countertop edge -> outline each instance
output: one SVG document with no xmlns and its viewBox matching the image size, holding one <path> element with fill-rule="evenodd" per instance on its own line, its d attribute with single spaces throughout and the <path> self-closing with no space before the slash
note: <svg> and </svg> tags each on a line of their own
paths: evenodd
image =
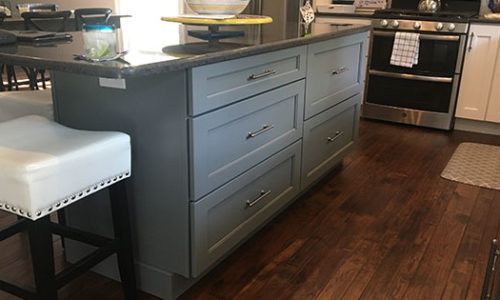
<svg viewBox="0 0 500 300">
<path fill-rule="evenodd" d="M 475 17 L 477 18 L 472 18 L 470 19 L 470 23 L 476 23 L 493 24 L 499 24 L 500 26 L 500 19 L 490 19 L 482 17 Z"/>
<path fill-rule="evenodd" d="M 145 65 L 139 67 L 127 68 L 121 69 L 121 77 L 125 78 L 138 76 L 151 75 L 167 72 L 181 70 L 238 58 L 270 52 L 287 48 L 295 47 L 353 34 L 370 31 L 372 27 L 371 25 L 356 25 L 352 27 L 338 32 L 327 33 L 315 36 L 304 38 L 304 37 L 269 43 L 262 45 L 257 45 L 230 50 L 212 53 L 201 56 L 196 56 L 188 58 Z"/>
<path fill-rule="evenodd" d="M 318 34 L 314 36 L 294 38 L 283 41 L 272 42 L 260 45 L 256 45 L 240 48 L 233 50 L 222 51 L 213 53 L 174 60 L 153 63 L 130 67 L 113 65 L 113 62 L 99 63 L 88 63 L 79 61 L 71 62 L 63 62 L 55 60 L 37 58 L 0 53 L 0 60 L 6 61 L 8 58 L 9 64 L 16 65 L 21 65 L 33 68 L 42 68 L 46 70 L 76 73 L 84 75 L 112 78 L 129 78 L 141 76 L 149 76 L 174 71 L 178 71 L 190 68 L 244 57 L 308 44 L 322 41 L 353 34 L 369 31 L 372 27 L 368 25 L 352 24 L 348 28 L 335 32 Z"/>
</svg>

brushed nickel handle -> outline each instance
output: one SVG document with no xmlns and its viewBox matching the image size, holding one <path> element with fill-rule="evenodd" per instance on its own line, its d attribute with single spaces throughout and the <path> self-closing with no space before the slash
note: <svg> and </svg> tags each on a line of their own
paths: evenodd
<svg viewBox="0 0 500 300">
<path fill-rule="evenodd" d="M 457 35 L 445 35 L 425 34 L 420 34 L 419 37 L 420 40 L 428 40 L 449 41 L 457 41 L 461 38 Z M 374 31 L 373 34 L 375 36 L 395 37 L 395 32 L 379 31 Z"/>
<path fill-rule="evenodd" d="M 370 69 L 368 74 L 386 77 L 397 78 L 405 79 L 410 80 L 416 80 L 434 82 L 450 83 L 454 80 L 453 79 L 452 77 L 445 77 L 427 76 L 410 74 L 402 73 L 397 73 L 391 72 L 381 71 Z"/>
<path fill-rule="evenodd" d="M 255 205 L 266 197 L 271 193 L 271 190 L 268 190 L 267 192 L 263 190 L 261 190 L 259 196 L 255 199 L 253 201 L 247 200 L 246 203 L 247 207 L 251 207 Z"/>
<path fill-rule="evenodd" d="M 274 70 L 270 70 L 268 69 L 263 72 L 259 74 L 253 74 L 248 77 L 248 79 L 249 81 L 258 79 L 272 75 L 276 73 L 276 71 Z"/>
<path fill-rule="evenodd" d="M 252 138 L 265 132 L 275 127 L 273 126 L 275 125 L 268 125 L 266 124 L 259 130 L 253 132 L 249 132 L 247 136 L 247 139 Z"/>
<path fill-rule="evenodd" d="M 472 47 L 475 34 L 474 36 L 474 32 L 471 32 L 470 38 L 471 37 L 468 49 L 468 53 L 469 52 L 471 51 L 473 47 Z"/>
<path fill-rule="evenodd" d="M 337 75 L 345 72 L 349 70 L 347 67 L 342 67 L 336 70 L 332 71 L 332 75 Z"/>
<path fill-rule="evenodd" d="M 332 142 L 333 142 L 338 138 L 344 134 L 344 131 L 336 131 L 334 137 L 327 137 L 327 142 L 331 143 Z"/>
</svg>

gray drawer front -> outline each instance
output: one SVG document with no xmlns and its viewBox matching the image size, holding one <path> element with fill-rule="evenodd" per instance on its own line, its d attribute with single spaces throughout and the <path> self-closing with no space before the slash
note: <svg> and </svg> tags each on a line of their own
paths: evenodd
<svg viewBox="0 0 500 300">
<path fill-rule="evenodd" d="M 308 120 L 304 124 L 303 154 L 302 169 L 302 188 L 306 187 L 318 179 L 327 172 L 341 160 L 351 149 L 357 139 L 358 134 L 359 114 L 359 109 L 361 101 L 361 96 L 359 94 L 351 98 L 324 112 Z"/>
<path fill-rule="evenodd" d="M 268 220 L 299 193 L 301 141 L 298 141 L 230 182 L 197 202 L 191 202 L 192 238 L 192 276 L 196 277 L 237 245 Z M 252 202 L 259 198 L 261 199 L 251 206 L 246 201 Z"/>
<path fill-rule="evenodd" d="M 301 138 L 302 134 L 304 95 L 304 81 L 302 80 L 268 92 L 211 113 L 200 116 L 191 120 L 191 149 L 192 153 L 191 176 L 191 200 L 198 199 L 228 181 L 249 169 L 266 158 Z M 248 133 L 254 133 L 255 137 L 250 137 Z"/>
<path fill-rule="evenodd" d="M 360 92 L 363 88 L 364 76 L 365 45 L 366 33 L 363 33 L 318 43 L 310 45 L 308 51 L 308 62 L 305 118 L 307 119 Z"/>
<path fill-rule="evenodd" d="M 189 115 L 196 115 L 249 97 L 271 89 L 305 77 L 306 61 L 306 46 L 303 46 L 249 57 L 193 68 L 190 73 L 191 78 L 190 93 L 190 100 Z M 250 79 L 252 75 L 256 79 Z"/>
</svg>

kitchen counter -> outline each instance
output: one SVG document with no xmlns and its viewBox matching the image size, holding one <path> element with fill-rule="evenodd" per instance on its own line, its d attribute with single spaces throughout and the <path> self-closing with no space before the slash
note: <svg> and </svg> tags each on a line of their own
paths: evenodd
<svg viewBox="0 0 500 300">
<path fill-rule="evenodd" d="M 345 25 L 311 24 L 310 34 L 306 35 L 302 32 L 281 32 L 274 30 L 267 30 L 267 25 L 262 25 L 261 30 L 254 30 L 258 26 L 250 27 L 240 27 L 248 33 L 245 38 L 223 40 L 222 44 L 230 48 L 226 50 L 222 47 L 218 49 L 210 49 L 205 41 L 194 45 L 193 39 L 182 33 L 184 24 L 175 33 L 169 32 L 164 34 L 169 36 L 168 40 L 177 42 L 166 43 L 162 47 L 142 45 L 140 50 L 131 51 L 124 58 L 125 62 L 90 63 L 83 61 L 74 61 L 74 54 L 80 54 L 84 51 L 81 32 L 72 32 L 73 41 L 68 43 L 63 42 L 39 45 L 23 44 L 0 46 L 0 61 L 11 64 L 96 76 L 114 78 L 125 78 L 137 76 L 144 76 L 189 68 L 218 62 L 312 43 L 361 32 L 369 31 L 370 27 L 361 25 Z M 127 40 L 132 27 L 121 32 L 122 39 Z M 194 55 L 188 53 L 191 51 L 209 51 L 209 53 Z M 170 50 L 177 51 L 178 55 L 168 54 Z M 195 27 L 199 29 L 204 27 Z"/>
<path fill-rule="evenodd" d="M 500 24 L 500 18 L 496 19 L 492 19 L 486 18 L 482 16 L 477 16 L 479 17 L 474 17 L 470 19 L 470 22 L 473 23 L 477 23 L 494 24 Z"/>
<path fill-rule="evenodd" d="M 125 132 L 131 136 L 132 150 L 132 176 L 127 185 L 130 197 L 136 269 L 140 289 L 162 298 L 173 299 L 177 297 L 336 166 L 353 148 L 357 142 L 361 92 L 364 88 L 366 41 L 371 26 L 312 24 L 308 35 L 298 30 L 292 32 L 280 31 L 266 25 L 238 27 L 246 32 L 246 37 L 226 41 L 217 48 L 209 48 L 207 43 L 187 36 L 185 25 L 170 24 L 170 30 L 158 32 L 155 39 L 145 38 L 140 42 L 131 42 L 126 28 L 121 32 L 122 42 L 132 49 L 123 62 L 91 63 L 73 60 L 73 54 L 82 52 L 81 34 L 73 33 L 73 42 L 41 47 L 21 45 L 0 48 L 0 62 L 21 64 L 50 70 L 56 121 L 72 128 L 101 131 L 106 130 Z M 107 193 L 96 193 L 81 205 L 73 205 L 66 210 L 68 225 L 106 235 L 111 231 Z M 80 244 L 67 240 L 65 248 L 66 258 L 73 263 L 89 251 Z M 96 267 L 96 271 L 113 278 L 117 274 L 114 260 L 108 260 Z"/>
</svg>

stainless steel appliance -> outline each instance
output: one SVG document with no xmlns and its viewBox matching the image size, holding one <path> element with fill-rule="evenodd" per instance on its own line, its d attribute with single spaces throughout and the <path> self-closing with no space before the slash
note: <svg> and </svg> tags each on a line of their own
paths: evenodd
<svg viewBox="0 0 500 300">
<path fill-rule="evenodd" d="M 419 4 L 418 5 L 418 9 L 419 11 L 432 12 L 436 12 L 440 10 L 441 4 L 440 0 L 420 0 Z"/>
<path fill-rule="evenodd" d="M 305 1 L 293 0 L 251 0 L 243 13 L 247 14 L 264 15 L 269 16 L 273 18 L 273 23 L 265 25 L 265 30 L 276 33 L 277 32 L 281 32 L 284 34 L 296 34 L 299 32 L 300 18 L 299 6 Z M 262 26 L 253 26 L 253 30 L 263 30 Z M 263 42 L 266 42 L 266 36 L 262 34 Z M 286 39 L 286 36 L 282 37 Z"/>
<path fill-rule="evenodd" d="M 369 57 L 369 65 L 363 110 L 363 117 L 449 130 L 453 128 L 454 114 L 463 59 L 469 26 L 468 19 L 478 10 L 458 11 L 442 11 L 434 13 L 420 12 L 415 9 L 411 10 L 399 8 L 379 11 L 374 16 L 379 17 L 372 22 L 374 27 Z M 390 59 L 395 36 L 398 31 L 420 33 L 420 42 L 418 63 L 411 68 L 395 66 L 390 64 Z"/>
</svg>

